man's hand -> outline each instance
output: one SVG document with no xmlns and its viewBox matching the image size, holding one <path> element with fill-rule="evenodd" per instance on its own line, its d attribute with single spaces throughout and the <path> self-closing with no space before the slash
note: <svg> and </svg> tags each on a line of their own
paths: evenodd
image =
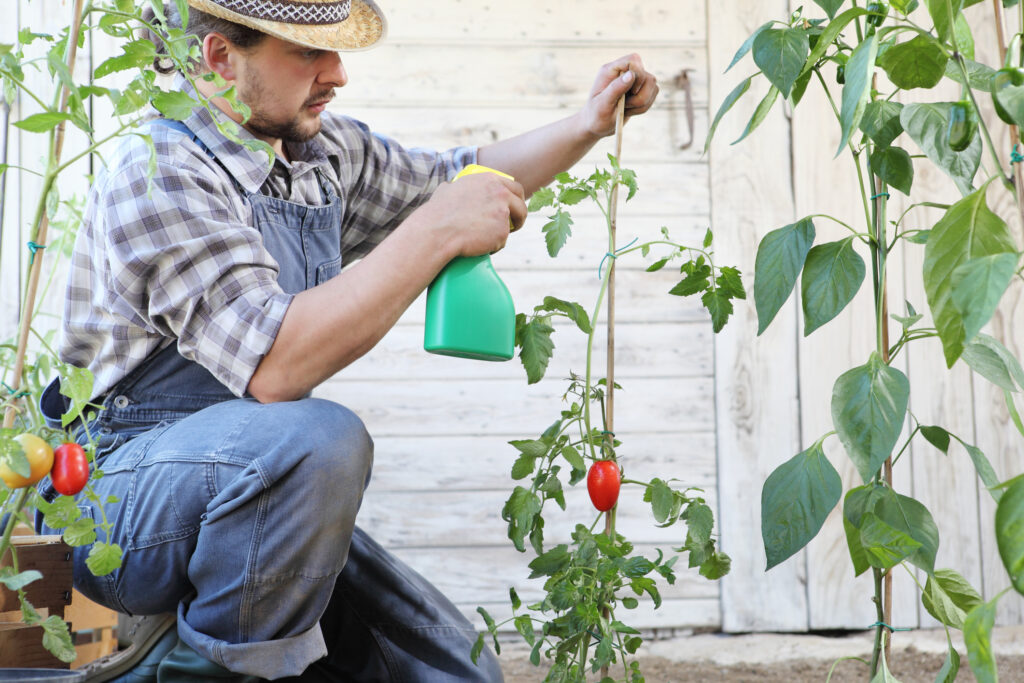
<svg viewBox="0 0 1024 683">
<path fill-rule="evenodd" d="M 429 224 L 437 227 L 441 241 L 453 250 L 453 255 L 474 256 L 496 252 L 503 247 L 511 230 L 519 229 L 526 220 L 527 212 L 524 189 L 520 183 L 491 173 L 465 175 L 456 182 L 443 184 L 437 188 L 431 198 L 416 211 Z"/>
<path fill-rule="evenodd" d="M 646 112 L 653 104 L 659 91 L 655 76 L 645 70 L 639 55 L 632 54 L 620 58 L 602 66 L 598 73 L 586 104 L 582 112 L 585 127 L 591 134 L 602 137 L 614 133 L 617 102 L 622 95 L 626 94 L 625 107 L 625 118 Z"/>
</svg>

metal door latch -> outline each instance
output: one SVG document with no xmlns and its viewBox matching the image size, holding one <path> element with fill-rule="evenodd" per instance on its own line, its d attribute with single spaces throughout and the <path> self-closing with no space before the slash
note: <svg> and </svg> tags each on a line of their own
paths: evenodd
<svg viewBox="0 0 1024 683">
<path fill-rule="evenodd" d="M 684 92 L 685 100 L 685 108 L 687 123 L 689 134 L 688 140 L 680 145 L 679 150 L 685 150 L 692 146 L 694 139 L 694 131 L 695 127 L 694 112 L 691 84 L 688 73 L 693 69 L 683 69 L 680 73 L 675 76 L 673 83 L 676 88 Z"/>
</svg>

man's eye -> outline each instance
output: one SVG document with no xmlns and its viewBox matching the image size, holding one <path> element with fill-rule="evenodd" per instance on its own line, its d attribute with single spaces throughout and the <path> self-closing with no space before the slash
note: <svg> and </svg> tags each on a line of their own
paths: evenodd
<svg viewBox="0 0 1024 683">
<path fill-rule="evenodd" d="M 309 59 L 314 59 L 319 56 L 320 52 L 319 50 L 308 50 L 302 52 L 302 57 Z"/>
</svg>

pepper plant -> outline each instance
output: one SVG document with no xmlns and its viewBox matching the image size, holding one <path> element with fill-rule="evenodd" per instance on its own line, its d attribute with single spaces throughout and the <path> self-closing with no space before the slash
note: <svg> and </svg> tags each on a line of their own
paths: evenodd
<svg viewBox="0 0 1024 683">
<path fill-rule="evenodd" d="M 893 488 L 893 466 L 920 438 L 947 454 L 956 440 L 970 457 L 986 492 L 997 502 L 994 524 L 999 551 L 1014 590 L 1024 595 L 1024 478 L 1016 471 L 997 474 L 980 448 L 942 426 L 920 423 L 910 409 L 911 382 L 895 361 L 923 340 L 939 340 L 948 367 L 960 361 L 1002 389 L 1015 426 L 1024 434 L 1016 402 L 1024 384 L 1020 362 L 1002 343 L 982 331 L 1013 281 L 1022 281 L 1021 251 L 1007 223 L 1021 220 L 1024 196 L 1018 149 L 997 149 L 991 126 L 1009 125 L 1013 144 L 1024 121 L 1024 59 L 1019 32 L 1005 45 L 1000 31 L 1001 63 L 989 65 L 976 60 L 973 33 L 962 10 L 983 0 L 897 0 L 860 5 L 856 0 L 814 0 L 817 8 L 803 7 L 786 19 L 764 23 L 740 47 L 730 68 L 750 54 L 759 71 L 741 81 L 722 103 L 712 123 L 708 144 L 724 114 L 758 82 L 765 81 L 768 89 L 739 140 L 756 130 L 780 97 L 796 108 L 811 92 L 828 100 L 842 136 L 835 156 L 856 166 L 857 183 L 848 189 L 862 200 L 863 222 L 859 227 L 819 213 L 767 233 L 760 243 L 755 262 L 753 294 L 760 333 L 765 330 L 801 280 L 800 297 L 806 336 L 840 315 L 870 276 L 875 315 L 874 349 L 862 364 L 835 377 L 831 402 L 833 429 L 771 473 L 763 485 L 761 515 L 768 570 L 791 557 L 817 535 L 828 515 L 842 501 L 842 519 L 854 574 L 873 573 L 877 623 L 870 674 L 875 681 L 892 681 L 885 658 L 892 622 L 885 586 L 895 568 L 907 567 L 920 589 L 923 607 L 947 628 L 962 629 L 977 680 L 997 680 L 989 639 L 999 594 L 986 601 L 957 570 L 935 567 L 940 531 L 925 505 Z M 906 302 L 906 310 L 889 316 L 888 264 L 904 250 L 924 250 L 923 283 L 927 301 Z M 961 196 L 930 196 L 913 185 L 917 164 L 933 164 L 952 179 Z M 864 482 L 846 491 L 822 444 L 836 436 Z M 816 221 L 833 220 L 850 234 L 841 240 L 816 243 Z M 943 210 L 943 216 L 932 226 L 910 224 L 911 209 L 924 206 Z M 950 639 L 947 659 L 936 680 L 955 680 L 961 660 Z M 1024 26 L 1024 10 L 1017 0 L 995 0 L 990 4 L 1001 30 L 1004 7 L 1015 7 Z M 962 94 L 958 101 L 943 101 L 932 91 L 948 78 Z M 908 198 L 904 212 L 888 211 L 897 191 Z"/>
<path fill-rule="evenodd" d="M 198 102 L 183 93 L 161 88 L 151 67 L 156 59 L 170 60 L 185 74 L 200 57 L 198 42 L 184 30 L 167 28 L 162 2 L 115 0 L 100 2 L 77 0 L 70 4 L 70 21 L 55 34 L 23 27 L 14 44 L 0 44 L 0 84 L 5 102 L 36 110 L 15 120 L 13 126 L 46 139 L 40 167 L 10 165 L 0 159 L 0 175 L 17 171 L 39 177 L 32 222 L 28 227 L 29 269 L 19 292 L 20 318 L 16 335 L 0 347 L 0 378 L 3 389 L 0 406 L 5 418 L 0 433 L 0 518 L 5 520 L 0 538 L 0 583 L 18 594 L 24 623 L 43 627 L 43 645 L 61 661 L 70 662 L 77 656 L 64 620 L 55 615 L 44 617 L 28 602 L 25 587 L 43 578 L 39 571 L 19 571 L 17 553 L 11 540 L 16 524 L 31 526 L 31 510 L 41 510 L 49 527 L 62 530 L 63 540 L 70 546 L 92 545 L 86 564 L 97 575 L 109 574 L 120 566 L 122 549 L 110 541 L 111 524 L 103 513 L 98 521 L 83 516 L 73 496 L 84 496 L 98 505 L 117 503 L 117 499 L 100 500 L 90 482 L 103 474 L 94 464 L 95 445 L 90 434 L 84 451 L 74 444 L 69 425 L 82 418 L 89 423 L 100 407 L 89 403 L 94 385 L 90 371 L 63 363 L 54 349 L 55 315 L 42 315 L 46 291 L 68 258 L 81 215 L 80 198 L 60 196 L 61 179 L 74 172 L 74 164 L 126 135 L 148 136 L 138 130 L 152 106 L 167 118 L 184 119 L 198 105 L 213 108 L 212 102 L 201 96 Z M 48 428 L 38 409 L 40 395 L 54 373 L 61 377 L 61 391 L 71 403 L 59 429 Z M 91 31 L 94 40 L 111 41 L 122 49 L 83 77 L 74 73 L 75 53 Z M 112 122 L 100 133 L 90 118 L 91 105 L 105 100 L 112 113 Z M 37 494 L 34 484 L 51 472 L 54 485 L 61 494 L 50 503 Z M 247 146 L 273 154 L 266 144 L 237 139 L 238 126 L 229 121 L 219 124 L 226 135 Z M 65 128 L 71 124 L 83 141 L 70 155 L 63 154 Z M 225 87 L 219 92 L 238 112 L 248 115 L 247 108 L 235 99 L 234 89 Z M 135 34 L 144 26 L 160 37 L 161 47 Z M 177 8 L 187 23 L 188 8 L 185 0 L 176 0 Z M 157 20 L 145 21 L 142 10 L 152 6 Z M 45 75 L 43 89 L 34 85 L 33 72 Z M 47 270 L 42 296 L 37 296 L 44 266 Z"/>
<path fill-rule="evenodd" d="M 537 437 L 510 441 L 518 454 L 510 474 L 518 482 L 502 511 L 510 540 L 519 552 L 533 552 L 530 579 L 544 579 L 544 598 L 525 606 L 514 589 L 510 590 L 514 627 L 531 648 L 530 662 L 539 667 L 543 655 L 549 666 L 545 681 L 583 682 L 589 672 L 601 671 L 602 681 L 644 681 L 639 663 L 632 657 L 643 642 L 641 632 L 627 624 L 627 611 L 638 607 L 640 599 L 650 598 L 656 609 L 661 603 L 658 580 L 674 583 L 677 556 L 659 549 L 654 557 L 645 557 L 614 527 L 620 486 L 641 487 L 656 527 L 685 526 L 672 552 L 688 554 L 688 565 L 712 581 L 728 573 L 731 559 L 718 549 L 713 533 L 713 512 L 698 488 L 682 488 L 675 478 L 630 479 L 628 452 L 610 428 L 607 377 L 597 378 L 591 362 L 604 300 L 608 294 L 613 268 L 604 267 L 590 308 L 549 295 L 529 313 L 517 314 L 516 342 L 529 384 L 543 379 L 553 355 L 554 320 L 568 321 L 586 345 L 586 363 L 580 374 L 570 371 L 563 407 L 552 424 Z M 710 315 L 714 331 L 720 331 L 733 311 L 733 300 L 746 298 L 738 269 L 715 265 L 710 229 L 700 247 L 687 246 L 675 241 L 664 227 L 659 238 L 617 249 L 614 243 L 614 204 L 617 186 L 627 189 L 627 201 L 637 193 L 636 173 L 620 166 L 615 155 L 609 155 L 610 169 L 599 169 L 584 179 L 562 172 L 551 186 L 535 193 L 528 204 L 531 211 L 549 209 L 553 212 L 543 230 L 549 255 L 555 258 L 572 232 L 571 207 L 589 199 L 604 215 L 609 236 L 608 258 L 656 254 L 648 272 L 676 266 L 682 278 L 668 293 L 677 296 L 699 295 Z M 570 539 L 558 539 L 553 546 L 545 536 L 545 508 L 550 501 L 565 511 L 565 489 L 585 480 L 597 513 L 589 523 L 577 523 Z M 479 609 L 500 653 L 497 635 L 500 625 L 483 608 Z M 612 665 L 621 666 L 621 679 L 614 679 L 608 674 Z M 481 633 L 473 656 L 485 645 Z"/>
</svg>

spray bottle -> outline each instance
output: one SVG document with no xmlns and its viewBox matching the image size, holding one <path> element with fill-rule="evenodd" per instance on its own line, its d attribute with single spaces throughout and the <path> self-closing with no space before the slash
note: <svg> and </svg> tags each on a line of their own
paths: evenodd
<svg viewBox="0 0 1024 683">
<path fill-rule="evenodd" d="M 442 270 L 429 287 L 427 295 L 424 347 L 427 352 L 463 358 L 494 361 L 510 360 L 514 355 L 515 308 L 509 291 L 494 269 L 489 254 L 469 257 L 456 257 Z M 482 166 L 473 164 L 462 169 L 454 180 L 470 174 L 490 172 L 510 178 L 507 174 Z"/>
</svg>

